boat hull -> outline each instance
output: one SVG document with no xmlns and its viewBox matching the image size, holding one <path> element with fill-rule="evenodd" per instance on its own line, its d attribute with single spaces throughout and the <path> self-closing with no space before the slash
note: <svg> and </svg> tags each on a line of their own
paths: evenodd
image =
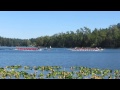
<svg viewBox="0 0 120 90">
<path fill-rule="evenodd" d="M 26 51 L 37 51 L 40 50 L 38 51 L 42 50 L 40 48 L 32 47 L 18 47 L 14 50 Z"/>
</svg>

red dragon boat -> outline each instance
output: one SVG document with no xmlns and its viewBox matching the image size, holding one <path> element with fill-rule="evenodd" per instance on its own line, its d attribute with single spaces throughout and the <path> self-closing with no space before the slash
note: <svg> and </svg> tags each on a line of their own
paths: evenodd
<svg viewBox="0 0 120 90">
<path fill-rule="evenodd" d="M 26 50 L 30 51 L 31 50 L 42 50 L 40 48 L 36 47 L 16 47 L 15 51 L 16 50 L 25 50 L 26 52 Z"/>
</svg>

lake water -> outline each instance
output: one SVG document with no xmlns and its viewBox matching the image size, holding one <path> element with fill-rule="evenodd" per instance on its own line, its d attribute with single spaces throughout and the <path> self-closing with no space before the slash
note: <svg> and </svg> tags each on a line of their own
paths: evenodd
<svg viewBox="0 0 120 90">
<path fill-rule="evenodd" d="M 105 49 L 102 51 L 71 51 L 66 48 L 52 48 L 51 50 L 33 51 L 27 51 L 9 50 L 0 50 L 0 67 L 15 65 L 30 66 L 61 66 L 66 68 L 70 68 L 72 66 L 84 66 L 94 68 L 106 69 L 105 68 L 114 70 L 115 69 L 120 69 L 120 49 Z"/>
</svg>

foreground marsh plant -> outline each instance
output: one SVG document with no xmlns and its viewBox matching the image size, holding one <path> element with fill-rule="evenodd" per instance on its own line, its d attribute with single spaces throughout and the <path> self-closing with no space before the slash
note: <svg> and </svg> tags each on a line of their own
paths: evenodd
<svg viewBox="0 0 120 90">
<path fill-rule="evenodd" d="M 0 79 L 120 79 L 120 70 L 115 70 L 105 69 L 91 68 L 85 67 L 79 66 L 81 67 L 76 66 L 70 67 L 66 69 L 64 68 L 66 67 L 54 66 L 35 66 L 31 68 L 30 66 L 23 66 L 23 67 L 20 65 L 11 65 L 13 66 L 0 67 Z"/>
</svg>

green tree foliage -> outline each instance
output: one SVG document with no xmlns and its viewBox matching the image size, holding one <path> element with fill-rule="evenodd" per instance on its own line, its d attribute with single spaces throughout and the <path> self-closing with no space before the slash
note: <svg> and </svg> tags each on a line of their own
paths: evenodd
<svg viewBox="0 0 120 90">
<path fill-rule="evenodd" d="M 74 32 L 72 31 L 67 31 L 66 33 L 60 32 L 62 33 L 55 34 L 51 36 L 43 36 L 35 38 L 27 39 L 20 39 L 10 38 L 0 37 L 0 46 L 37 46 L 50 47 L 48 46 L 57 47 L 95 47 L 112 48 L 119 48 L 120 46 L 120 23 L 116 24 L 118 25 L 111 25 L 107 28 L 99 29 L 95 28 L 92 32 L 88 27 L 85 27 L 78 29 Z"/>
</svg>

